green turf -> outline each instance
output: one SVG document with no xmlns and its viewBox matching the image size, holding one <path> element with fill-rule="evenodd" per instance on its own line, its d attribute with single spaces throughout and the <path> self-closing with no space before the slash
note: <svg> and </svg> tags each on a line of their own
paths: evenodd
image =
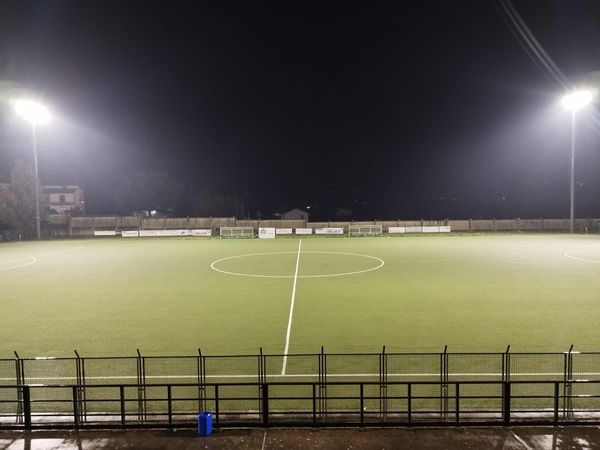
<svg viewBox="0 0 600 450">
<path fill-rule="evenodd" d="M 565 351 L 571 343 L 580 351 L 599 350 L 600 296 L 600 237 L 557 235 L 492 235 L 470 236 L 437 236 L 381 238 L 306 238 L 302 240 L 289 352 L 318 352 L 323 345 L 328 352 L 376 352 L 385 344 L 388 351 L 441 351 L 446 343 L 451 351 L 503 351 L 509 343 L 514 351 Z M 22 356 L 71 356 L 74 348 L 86 355 L 133 355 L 137 347 L 146 355 L 177 354 L 194 355 L 200 347 L 204 354 L 255 354 L 261 346 L 266 353 L 283 353 L 285 343 L 299 239 L 255 240 L 229 240 L 194 238 L 131 238 L 11 243 L 0 245 L 0 358 L 10 358 L 14 349 Z M 252 277 L 220 273 L 211 268 L 211 263 L 222 258 L 258 253 L 276 253 L 223 260 L 214 266 L 223 271 L 264 276 Z M 312 277 L 318 275 L 365 271 L 379 265 L 376 259 L 339 253 L 367 255 L 383 260 L 386 264 L 377 270 L 336 277 Z"/>
</svg>

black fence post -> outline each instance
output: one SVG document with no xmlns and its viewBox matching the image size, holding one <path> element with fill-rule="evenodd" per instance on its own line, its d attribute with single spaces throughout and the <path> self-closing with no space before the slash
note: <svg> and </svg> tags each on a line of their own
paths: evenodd
<svg viewBox="0 0 600 450">
<path fill-rule="evenodd" d="M 573 418 L 572 393 L 573 369 L 573 349 L 574 345 L 571 345 L 569 350 L 565 357 L 565 372 L 564 376 L 565 380 L 564 391 L 564 400 L 565 418 Z"/>
<path fill-rule="evenodd" d="M 564 362 L 563 373 L 563 390 L 562 409 L 562 413 L 563 419 L 566 418 L 567 412 L 567 405 L 566 398 L 567 400 L 568 380 L 568 353 L 564 352 L 564 359 L 563 364 Z"/>
<path fill-rule="evenodd" d="M 23 388 L 23 408 L 24 422 L 24 426 L 26 430 L 30 430 L 32 422 L 31 415 L 31 406 L 30 387 L 26 385 Z"/>
<path fill-rule="evenodd" d="M 16 351 L 14 351 L 15 359 L 16 381 L 17 386 L 20 386 L 24 384 L 24 373 L 23 362 Z M 17 408 L 16 423 L 22 423 L 23 415 L 23 390 L 21 386 L 17 390 Z"/>
<path fill-rule="evenodd" d="M 121 425 L 122 428 L 125 428 L 126 424 L 125 398 L 124 387 L 125 386 L 121 385 L 119 387 L 120 405 Z"/>
<path fill-rule="evenodd" d="M 560 387 L 559 382 L 555 382 L 554 385 L 554 426 L 558 426 L 559 416 L 559 409 Z"/>
<path fill-rule="evenodd" d="M 77 430 L 79 426 L 78 395 L 78 390 L 77 386 L 72 386 L 72 401 L 73 411 L 74 425 Z"/>
<path fill-rule="evenodd" d="M 364 423 L 364 384 L 360 382 L 360 391 L 359 389 L 360 395 L 360 422 L 362 426 Z"/>
<path fill-rule="evenodd" d="M 168 423 L 169 429 L 173 429 L 172 416 L 172 386 L 168 384 L 167 388 L 167 392 L 168 412 Z"/>
<path fill-rule="evenodd" d="M 215 396 L 215 421 L 217 426 L 220 426 L 220 412 L 219 391 L 219 386 L 218 384 L 214 386 Z"/>
<path fill-rule="evenodd" d="M 327 360 L 326 355 L 324 352 L 324 348 L 322 345 L 321 349 L 321 353 L 319 355 L 319 411 L 320 417 L 322 422 L 325 421 L 327 413 Z"/>
<path fill-rule="evenodd" d="M 510 425 L 511 405 L 511 382 L 504 382 L 503 385 L 503 421 L 505 425 Z"/>
<path fill-rule="evenodd" d="M 412 384 L 408 382 L 407 389 L 407 402 L 408 422 L 409 427 L 412 423 Z"/>
<path fill-rule="evenodd" d="M 314 382 L 312 385 L 312 417 L 313 425 L 316 425 L 317 400 L 316 397 L 316 385 Z"/>
<path fill-rule="evenodd" d="M 199 411 L 207 411 L 206 400 L 206 391 L 205 382 L 206 378 L 205 365 L 205 361 L 204 357 L 201 352 L 201 349 L 198 349 L 197 366 L 198 397 L 198 407 Z"/>
<path fill-rule="evenodd" d="M 510 375 L 511 371 L 510 366 L 510 345 L 508 345 L 506 350 L 504 354 L 503 355 L 503 381 L 507 382 L 510 381 Z"/>
<path fill-rule="evenodd" d="M 75 349 L 74 351 L 76 358 L 76 368 L 77 390 L 76 389 L 78 408 L 78 422 L 85 421 L 86 417 L 86 404 L 85 399 L 86 395 L 85 384 L 85 368 L 84 359 L 80 357 L 79 353 Z"/>
<path fill-rule="evenodd" d="M 143 423 L 146 417 L 146 410 L 145 381 L 145 359 L 141 354 L 139 349 L 136 349 L 137 353 L 137 376 L 138 404 L 138 420 Z"/>
<path fill-rule="evenodd" d="M 455 383 L 455 421 L 456 425 L 459 425 L 460 421 L 460 385 L 459 383 Z"/>
<path fill-rule="evenodd" d="M 448 362 L 447 345 L 445 345 L 443 353 L 440 354 L 440 417 L 446 419 L 448 412 Z"/>
<path fill-rule="evenodd" d="M 510 345 L 508 345 L 504 354 L 503 355 L 502 364 L 503 368 L 502 375 L 502 382 L 506 383 L 510 382 L 511 377 L 510 358 Z M 506 396 L 504 395 L 504 383 L 502 388 L 503 392 L 502 397 L 502 405 L 503 417 L 507 407 L 506 402 Z M 508 405 L 509 410 L 511 405 Z"/>
<path fill-rule="evenodd" d="M 266 427 L 269 425 L 269 385 L 266 383 L 262 383 L 262 425 Z"/>
<path fill-rule="evenodd" d="M 380 419 L 385 422 L 387 415 L 387 381 L 388 377 L 387 368 L 387 359 L 386 348 L 387 347 L 383 346 L 382 352 L 379 356 L 379 380 L 380 396 L 379 394 Z"/>
<path fill-rule="evenodd" d="M 258 391 L 259 405 L 258 403 L 259 412 L 261 412 L 264 405 L 264 395 L 263 388 L 266 382 L 265 369 L 265 362 L 262 347 L 259 347 L 259 353 L 257 362 L 258 364 L 257 371 L 258 377 Z"/>
</svg>

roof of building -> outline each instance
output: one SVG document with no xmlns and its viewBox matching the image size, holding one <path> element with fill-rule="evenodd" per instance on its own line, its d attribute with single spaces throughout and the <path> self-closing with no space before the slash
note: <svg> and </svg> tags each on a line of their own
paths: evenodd
<svg viewBox="0 0 600 450">
<path fill-rule="evenodd" d="M 284 214 L 284 215 L 292 213 L 299 212 L 304 214 L 308 214 L 307 212 L 298 208 L 294 208 L 294 209 L 288 211 L 282 214 Z"/>
<path fill-rule="evenodd" d="M 55 193 L 59 194 L 66 193 L 73 193 L 80 189 L 79 186 L 73 185 L 68 185 L 64 186 L 43 186 L 42 188 L 44 193 L 48 194 Z"/>
</svg>

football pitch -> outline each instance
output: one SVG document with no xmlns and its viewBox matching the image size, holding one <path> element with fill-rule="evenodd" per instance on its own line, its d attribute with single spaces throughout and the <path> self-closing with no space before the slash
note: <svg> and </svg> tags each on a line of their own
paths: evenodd
<svg viewBox="0 0 600 450">
<path fill-rule="evenodd" d="M 0 358 L 11 358 L 15 349 L 21 357 L 50 356 L 72 356 L 75 348 L 84 356 L 132 356 L 138 347 L 144 355 L 195 355 L 200 348 L 205 355 L 266 353 L 276 355 L 320 352 L 322 345 L 328 353 L 379 352 L 384 344 L 389 352 L 441 352 L 446 344 L 451 352 L 503 352 L 508 344 L 516 352 L 565 352 L 572 343 L 578 351 L 599 351 L 600 331 L 600 235 L 453 235 L 413 236 L 373 238 L 284 238 L 273 240 L 229 240 L 197 238 L 97 239 L 10 243 L 0 244 Z"/>
</svg>

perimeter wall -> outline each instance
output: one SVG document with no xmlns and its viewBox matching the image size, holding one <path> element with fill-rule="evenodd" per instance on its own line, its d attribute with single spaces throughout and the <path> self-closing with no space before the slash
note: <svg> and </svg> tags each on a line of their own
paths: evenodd
<svg viewBox="0 0 600 450">
<path fill-rule="evenodd" d="M 218 235 L 219 227 L 229 227 L 238 226 L 253 227 L 256 231 L 260 227 L 293 228 L 343 227 L 346 233 L 350 225 L 382 225 L 384 233 L 391 227 L 446 226 L 450 226 L 452 231 L 465 232 L 510 232 L 518 231 L 541 232 L 569 232 L 569 219 L 504 219 L 500 220 L 492 219 L 482 220 L 478 219 L 452 220 L 405 220 L 383 221 L 345 221 L 307 222 L 303 220 L 240 220 L 233 217 L 175 218 L 152 218 L 129 216 L 92 216 L 74 217 L 56 214 L 49 216 L 45 225 L 46 234 L 50 236 L 92 236 L 94 231 L 107 230 L 121 231 L 138 230 L 185 229 L 213 229 L 213 235 Z M 600 218 L 588 218 L 575 220 L 575 231 L 581 233 L 600 233 Z"/>
</svg>

